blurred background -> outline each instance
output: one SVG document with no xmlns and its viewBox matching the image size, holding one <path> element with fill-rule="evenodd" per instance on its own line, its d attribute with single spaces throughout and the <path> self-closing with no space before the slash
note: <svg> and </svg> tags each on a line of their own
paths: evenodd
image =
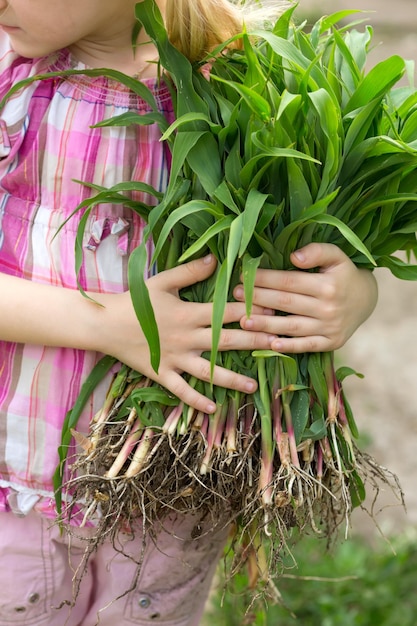
<svg viewBox="0 0 417 626">
<path fill-rule="evenodd" d="M 417 283 L 397 280 L 387 271 L 378 268 L 376 275 L 379 285 L 379 301 L 375 312 L 337 355 L 342 364 L 350 366 L 366 376 L 363 380 L 351 377 L 346 382 L 345 386 L 360 431 L 364 438 L 365 447 L 379 462 L 397 475 L 405 494 L 407 513 L 400 507 L 390 493 L 383 494 L 380 500 L 381 506 L 386 506 L 378 516 L 378 522 L 386 534 L 397 534 L 411 528 L 417 529 Z M 371 25 L 374 32 L 372 50 L 369 56 L 369 65 L 374 64 L 394 54 L 417 61 L 417 0 L 311 0 L 299 0 L 297 15 L 313 23 L 323 15 L 346 9 L 359 9 L 365 13 L 358 16 L 365 21 L 361 27 Z M 353 519 L 353 532 L 372 532 L 373 526 L 362 512 L 355 513 Z"/>
</svg>

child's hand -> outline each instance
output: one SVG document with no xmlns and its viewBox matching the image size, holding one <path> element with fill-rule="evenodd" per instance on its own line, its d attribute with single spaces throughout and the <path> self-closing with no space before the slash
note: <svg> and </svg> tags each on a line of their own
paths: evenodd
<svg viewBox="0 0 417 626">
<path fill-rule="evenodd" d="M 183 302 L 179 297 L 180 289 L 205 279 L 212 274 L 216 266 L 215 258 L 210 256 L 161 273 L 149 279 L 147 283 L 159 331 L 161 350 L 160 368 L 157 375 L 151 366 L 148 347 L 133 310 L 129 293 L 114 295 L 97 296 L 98 300 L 106 306 L 101 311 L 107 339 L 102 340 L 101 351 L 112 355 L 162 385 L 186 403 L 204 412 L 212 413 L 215 409 L 213 402 L 190 387 L 181 375 L 183 371 L 203 381 L 210 381 L 210 362 L 200 354 L 211 349 L 212 335 L 211 323 L 212 313 L 212 304 Z M 218 350 L 246 350 L 270 348 L 271 337 L 266 333 L 236 329 L 223 329 Z M 247 376 L 233 372 L 221 367 L 215 367 L 213 381 L 216 385 L 251 393 L 256 390 L 256 382 Z M 227 304 L 223 323 L 239 322 L 245 312 L 245 303 L 235 302 Z M 254 312 L 260 315 L 264 313 L 263 308 L 255 307 Z"/>
<path fill-rule="evenodd" d="M 254 295 L 254 303 L 261 307 L 267 307 L 290 314 L 282 316 L 259 315 L 254 312 L 249 320 L 244 316 L 241 321 L 241 327 L 248 330 L 261 331 L 278 336 L 271 344 L 271 349 L 281 352 L 292 353 L 326 351 L 340 348 L 374 310 L 377 300 L 377 285 L 373 274 L 366 270 L 359 270 L 339 248 L 331 244 L 311 243 L 291 256 L 292 263 L 301 270 L 318 268 L 320 272 L 258 270 Z M 237 300 L 243 301 L 243 287 L 238 286 L 234 294 Z"/>
</svg>

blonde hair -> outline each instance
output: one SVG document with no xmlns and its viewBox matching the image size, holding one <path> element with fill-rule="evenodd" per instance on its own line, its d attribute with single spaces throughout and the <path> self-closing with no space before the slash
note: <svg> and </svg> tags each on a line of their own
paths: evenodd
<svg viewBox="0 0 417 626">
<path fill-rule="evenodd" d="M 226 0 L 166 0 L 165 15 L 167 31 L 171 42 L 192 62 L 200 61 L 205 55 L 218 45 L 242 32 L 244 22 L 249 25 L 262 24 L 265 20 L 274 21 L 289 3 L 278 0 L 269 0 L 261 6 L 257 0 L 253 0 L 245 3 Z M 238 39 L 232 46 L 241 47 Z"/>
</svg>

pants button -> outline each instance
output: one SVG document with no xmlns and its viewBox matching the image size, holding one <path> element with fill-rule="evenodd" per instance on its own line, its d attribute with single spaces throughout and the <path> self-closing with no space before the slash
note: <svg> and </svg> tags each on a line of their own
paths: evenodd
<svg viewBox="0 0 417 626">
<path fill-rule="evenodd" d="M 138 601 L 139 606 L 144 609 L 149 607 L 151 603 L 150 598 L 146 596 L 141 596 Z"/>
<path fill-rule="evenodd" d="M 34 604 L 35 604 L 39 601 L 40 597 L 41 596 L 37 593 L 32 593 L 29 597 L 28 599 L 29 603 Z"/>
</svg>

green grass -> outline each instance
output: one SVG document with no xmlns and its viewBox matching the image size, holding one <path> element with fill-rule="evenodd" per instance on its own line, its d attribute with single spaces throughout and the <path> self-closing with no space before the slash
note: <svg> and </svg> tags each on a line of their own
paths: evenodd
<svg viewBox="0 0 417 626">
<path fill-rule="evenodd" d="M 245 614 L 249 597 L 244 591 L 246 577 L 242 574 L 236 579 L 233 591 L 223 596 L 220 589 L 216 590 L 203 626 L 403 626 L 415 626 L 417 611 L 416 579 L 417 575 L 417 542 L 407 537 L 399 537 L 392 541 L 392 547 L 382 541 L 373 547 L 363 539 L 355 538 L 339 543 L 330 551 L 326 551 L 325 546 L 314 537 L 304 537 L 294 551 L 297 567 L 287 570 L 285 575 L 277 582 L 285 607 L 260 603 Z"/>
</svg>

